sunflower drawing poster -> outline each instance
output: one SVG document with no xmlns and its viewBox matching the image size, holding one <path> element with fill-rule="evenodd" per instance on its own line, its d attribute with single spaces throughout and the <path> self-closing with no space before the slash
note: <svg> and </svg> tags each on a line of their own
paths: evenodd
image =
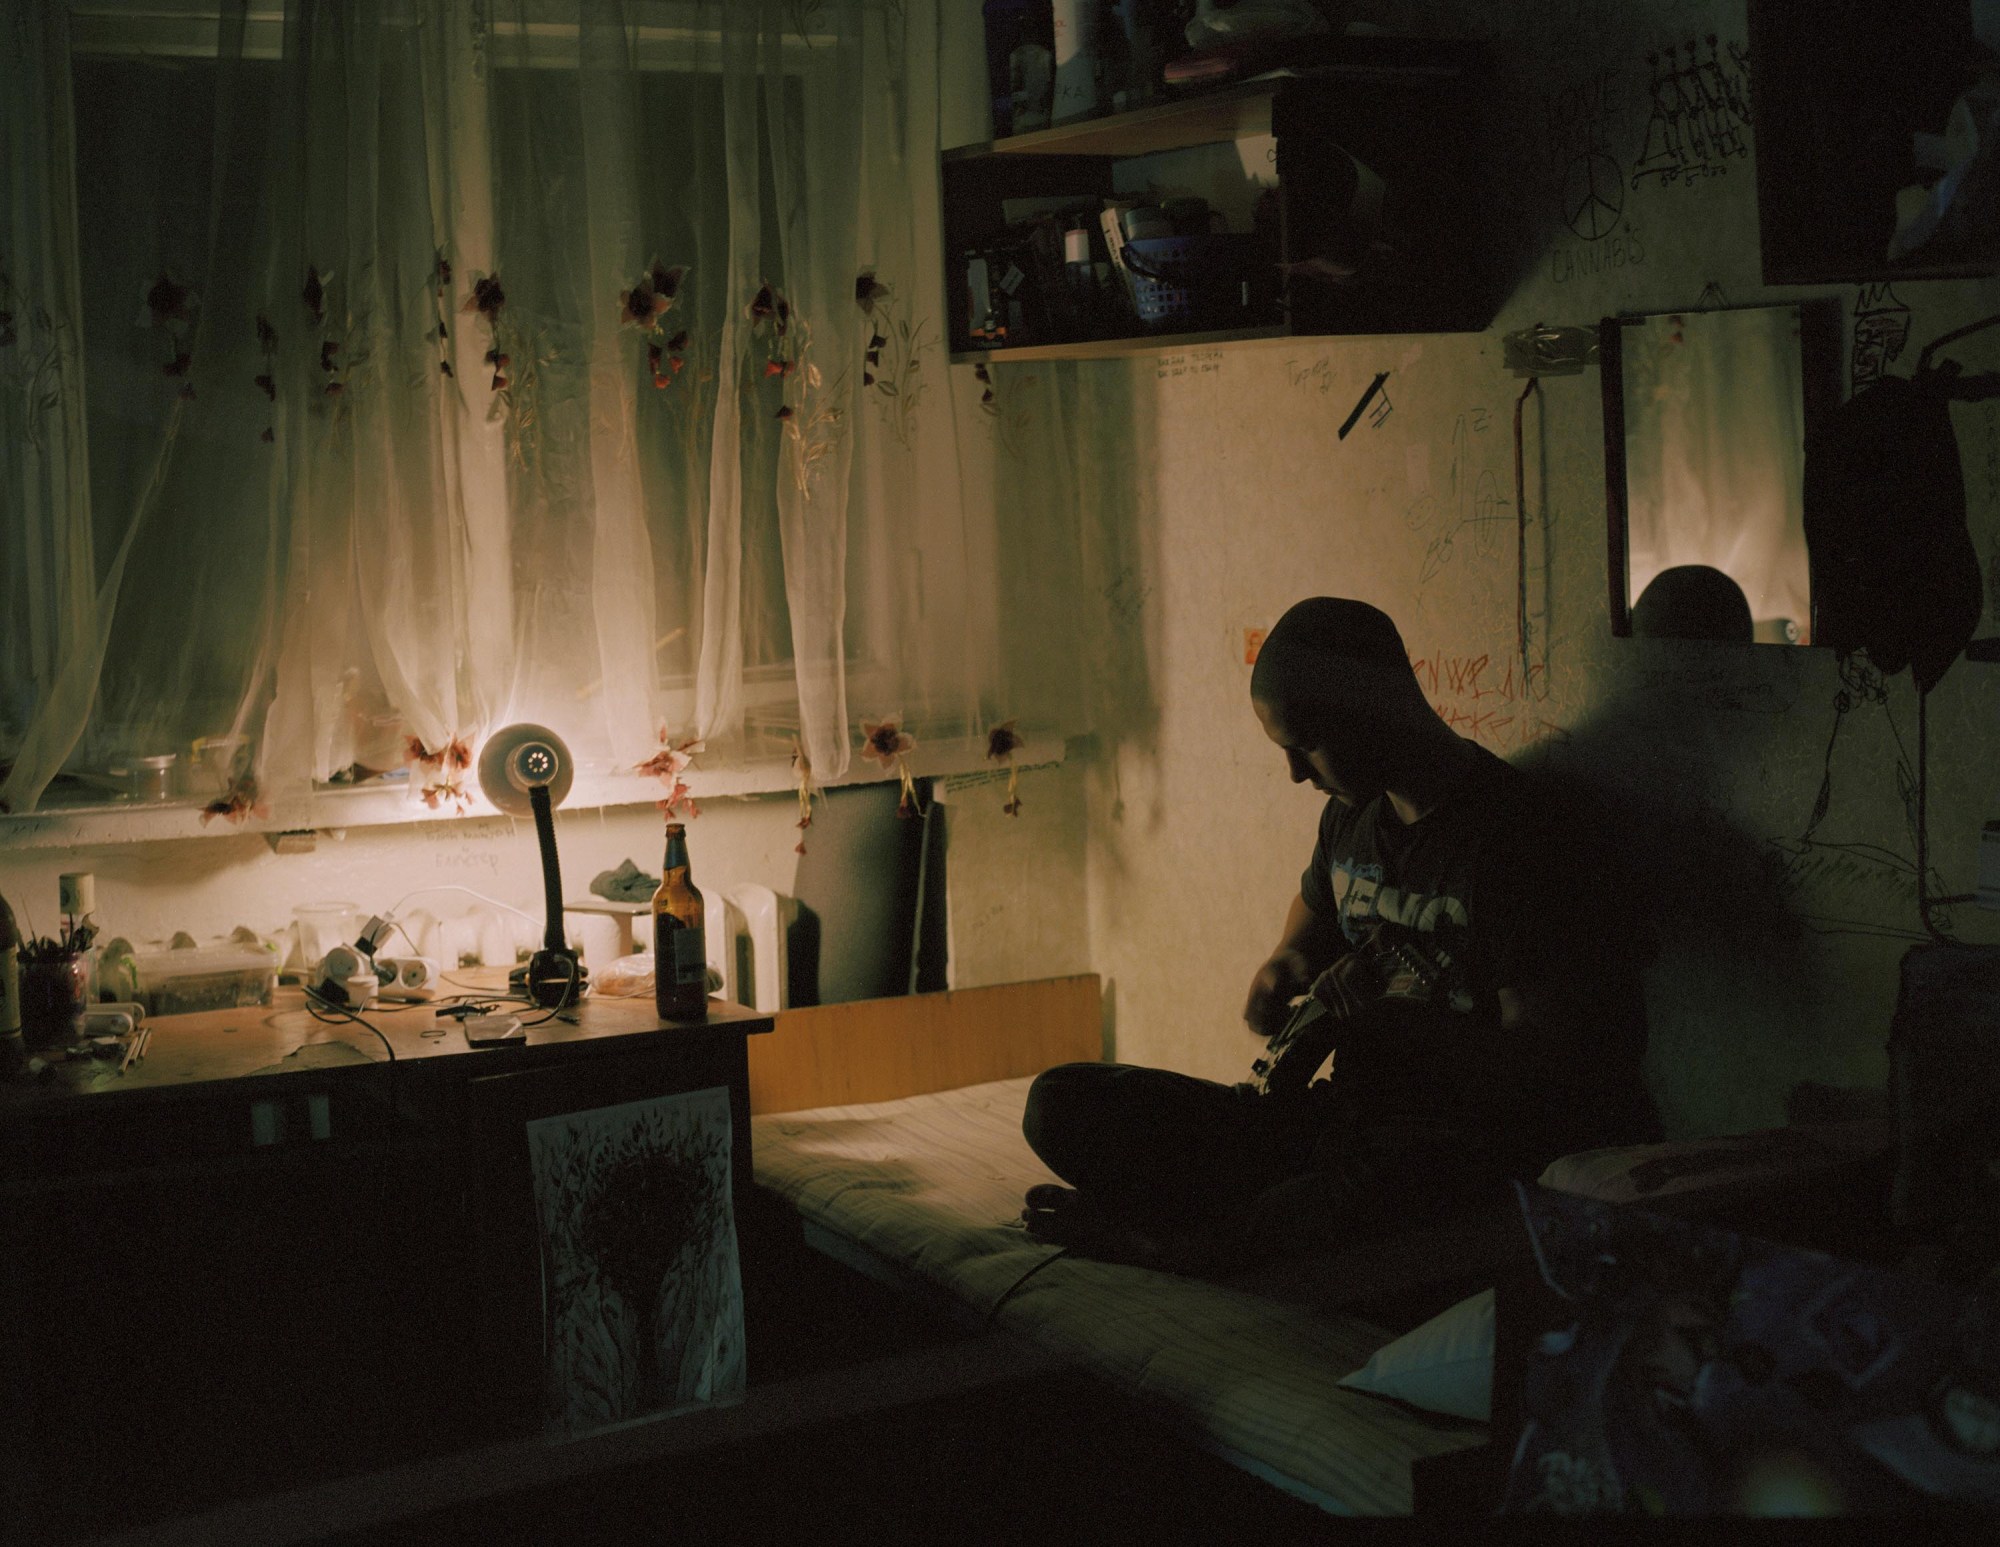
<svg viewBox="0 0 2000 1547">
<path fill-rule="evenodd" d="M 538 1119 L 527 1124 L 543 1268 L 544 1432 L 565 1438 L 661 1412 L 737 1399 L 745 1387 L 744 1312 L 731 1188 L 731 1119 L 726 1089 L 719 1087 Z"/>
</svg>

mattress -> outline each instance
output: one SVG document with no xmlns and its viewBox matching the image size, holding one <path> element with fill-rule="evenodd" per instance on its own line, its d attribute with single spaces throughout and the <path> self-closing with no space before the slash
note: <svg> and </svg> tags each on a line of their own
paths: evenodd
<svg viewBox="0 0 2000 1547">
<path fill-rule="evenodd" d="M 1392 1338 L 1378 1325 L 1245 1287 L 1065 1256 L 1029 1237 L 1018 1223 L 1024 1189 L 1052 1178 L 1020 1136 L 1028 1078 L 885 1102 L 761 1116 L 751 1120 L 755 1178 L 812 1224 L 901 1276 L 947 1296 L 983 1319 L 1071 1357 L 1132 1394 L 1203 1445 L 1335 1513 L 1394 1516 L 1411 1512 L 1411 1462 L 1485 1442 L 1486 1426 L 1423 1412 L 1336 1384 Z"/>
</svg>

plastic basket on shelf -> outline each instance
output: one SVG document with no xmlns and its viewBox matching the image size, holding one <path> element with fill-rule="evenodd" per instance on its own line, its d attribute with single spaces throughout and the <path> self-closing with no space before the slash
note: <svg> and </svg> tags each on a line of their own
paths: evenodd
<svg viewBox="0 0 2000 1547">
<path fill-rule="evenodd" d="M 1252 277 L 1258 238 L 1246 234 L 1216 233 L 1165 238 L 1129 239 L 1123 244 L 1122 255 L 1133 304 L 1139 319 L 1150 326 L 1173 326 L 1242 313 L 1244 283 Z"/>
</svg>

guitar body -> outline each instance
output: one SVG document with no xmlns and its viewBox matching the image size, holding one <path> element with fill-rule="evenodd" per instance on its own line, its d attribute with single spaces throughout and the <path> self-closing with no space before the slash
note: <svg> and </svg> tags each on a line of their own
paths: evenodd
<svg viewBox="0 0 2000 1547">
<path fill-rule="evenodd" d="M 1344 1002 L 1363 1001 L 1363 1015 L 1368 1007 L 1394 1002 L 1425 1004 L 1448 994 L 1452 960 L 1431 938 L 1401 925 L 1381 921 L 1321 978 L 1338 977 L 1345 986 Z M 1356 1018 L 1356 1011 L 1335 1011 L 1318 991 L 1297 1002 L 1287 1023 L 1267 1041 L 1265 1051 L 1253 1064 L 1250 1086 L 1260 1095 L 1285 1096 L 1300 1094 Z"/>
</svg>

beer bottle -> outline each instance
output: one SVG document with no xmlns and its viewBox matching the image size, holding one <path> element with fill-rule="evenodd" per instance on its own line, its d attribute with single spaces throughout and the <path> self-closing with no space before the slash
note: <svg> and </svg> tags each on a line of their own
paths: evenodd
<svg viewBox="0 0 2000 1547">
<path fill-rule="evenodd" d="M 666 845 L 662 880 L 652 899 L 657 1012 L 665 1019 L 705 1019 L 707 1000 L 704 903 L 700 892 L 691 884 L 689 859 L 683 823 L 669 823 L 666 828 Z"/>
</svg>

